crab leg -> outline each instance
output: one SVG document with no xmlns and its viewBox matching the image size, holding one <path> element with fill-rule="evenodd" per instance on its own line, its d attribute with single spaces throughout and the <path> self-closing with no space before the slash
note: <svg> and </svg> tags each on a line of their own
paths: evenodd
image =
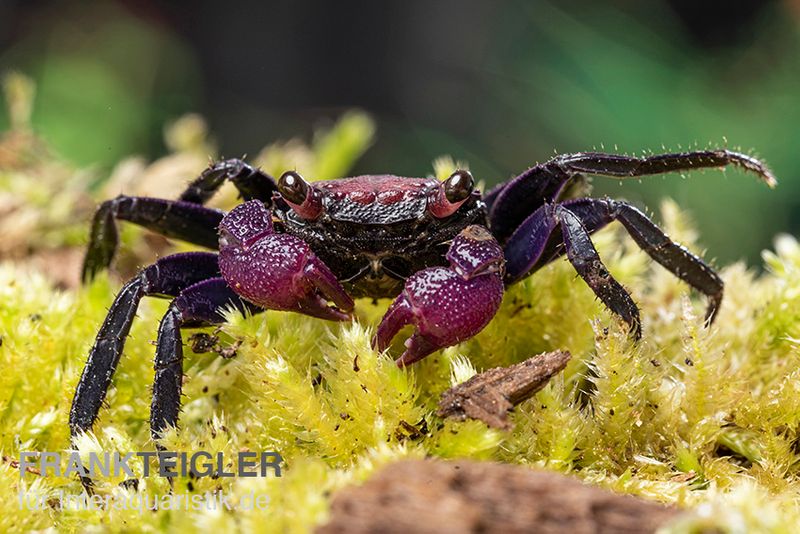
<svg viewBox="0 0 800 534">
<path fill-rule="evenodd" d="M 151 435 L 154 440 L 158 439 L 163 431 L 170 426 L 176 426 L 180 409 L 183 371 L 183 344 L 180 328 L 189 326 L 193 327 L 220 324 L 224 319 L 219 311 L 227 306 L 233 305 L 242 311 L 256 313 L 261 310 L 243 301 L 227 284 L 222 278 L 212 278 L 193 284 L 185 289 L 173 300 L 159 325 L 154 364 L 155 373 L 150 417 Z"/>
<path fill-rule="evenodd" d="M 272 194 L 277 190 L 273 178 L 237 159 L 229 159 L 212 164 L 195 180 L 190 184 L 177 201 L 145 197 L 133 197 L 122 195 L 102 203 L 96 212 L 92 224 L 89 244 L 83 265 L 82 276 L 85 283 L 91 281 L 97 273 L 110 265 L 118 245 L 117 219 L 131 222 L 168 237 L 179 239 L 211 249 L 217 249 L 217 227 L 224 214 L 219 210 L 202 207 L 225 181 L 231 181 L 245 200 L 257 198 L 271 204 Z"/>
<path fill-rule="evenodd" d="M 229 159 L 214 163 L 204 170 L 198 178 L 194 180 L 180 196 L 178 200 L 192 203 L 203 204 L 208 201 L 225 181 L 230 181 L 238 190 L 242 199 L 247 200 L 258 199 L 270 205 L 273 193 L 277 191 L 276 184 L 270 176 L 258 169 L 254 168 L 239 159 Z"/>
<path fill-rule="evenodd" d="M 639 247 L 657 262 L 679 278 L 708 297 L 709 301 L 705 319 L 710 323 L 715 317 L 722 300 L 725 285 L 718 274 L 700 258 L 672 240 L 642 212 L 626 202 L 607 199 L 578 199 L 561 204 L 567 209 L 577 215 L 591 233 L 611 222 L 619 220 Z"/>
<path fill-rule="evenodd" d="M 621 179 L 706 168 L 720 168 L 732 164 L 755 174 L 771 188 L 778 184 L 775 177 L 766 165 L 751 156 L 722 149 L 657 155 L 641 158 L 621 155 L 598 153 L 582 153 L 559 155 L 545 163 L 534 166 L 510 181 L 489 191 L 484 198 L 489 208 L 490 226 L 496 238 L 504 244 L 517 227 L 532 213 L 544 204 L 556 201 L 570 180 L 581 174 L 590 174 L 614 177 Z"/>
<path fill-rule="evenodd" d="M 555 205 L 545 205 L 525 220 L 509 239 L 504 251 L 507 263 L 507 283 L 516 282 L 566 253 L 578 272 L 603 302 L 630 325 L 635 336 L 640 335 L 638 312 L 629 295 L 611 276 L 602 264 L 588 236 L 616 219 L 621 222 L 637 244 L 656 261 L 680 278 L 710 298 L 706 317 L 709 322 L 713 320 L 723 295 L 723 282 L 715 272 L 701 259 L 674 242 L 639 210 L 624 202 L 607 199 L 587 199 L 569 201 Z"/>
<path fill-rule="evenodd" d="M 163 296 L 176 296 L 184 289 L 204 279 L 218 277 L 219 273 L 216 255 L 211 253 L 182 253 L 163 258 L 143 270 L 120 290 L 95 340 L 74 396 L 69 419 L 72 437 L 91 429 L 104 399 L 121 355 L 141 298 L 146 295 Z"/>
<path fill-rule="evenodd" d="M 629 326 L 633 337 L 637 340 L 641 338 L 641 326 L 638 308 L 628 292 L 609 272 L 600 258 L 590 238 L 589 234 L 577 216 L 568 210 L 556 205 L 554 214 L 562 231 L 567 257 L 577 272 L 606 306 L 613 312 L 622 318 Z"/>
<path fill-rule="evenodd" d="M 545 205 L 529 216 L 511 237 L 504 249 L 506 261 L 506 283 L 513 283 L 518 281 L 552 261 L 566 252 L 568 258 L 578 273 L 607 307 L 625 321 L 636 339 L 641 338 L 641 329 L 638 309 L 627 291 L 613 278 L 604 265 L 590 239 L 590 234 L 601 226 L 586 228 L 578 215 L 567 209 L 565 205 Z"/>
<path fill-rule="evenodd" d="M 407 279 L 404 290 L 395 300 L 382 320 L 372 341 L 373 346 L 378 350 L 386 350 L 395 336 L 407 324 L 416 325 L 416 330 L 405 343 L 406 350 L 397 360 L 397 366 L 406 366 L 419 360 L 439 349 L 459 343 L 474 336 L 483 329 L 494 316 L 499 308 L 503 294 L 503 252 L 487 230 L 479 226 L 469 226 L 454 239 L 446 256 L 451 266 L 429 268 L 418 272 Z"/>
<path fill-rule="evenodd" d="M 220 311 L 231 304 L 243 312 L 258 313 L 262 310 L 242 300 L 228 285 L 223 278 L 219 277 L 201 281 L 181 291 L 171 303 L 159 325 L 154 362 L 154 377 L 150 416 L 150 434 L 159 450 L 165 449 L 157 443 L 162 433 L 171 426 L 177 426 L 181 403 L 183 375 L 183 344 L 181 328 L 207 326 L 223 323 L 224 319 Z M 174 479 L 169 478 L 171 487 Z"/>
<path fill-rule="evenodd" d="M 91 227 L 90 240 L 83 266 L 82 277 L 85 282 L 91 281 L 97 273 L 109 266 L 118 246 L 119 236 L 116 224 L 117 219 L 129 221 L 166 236 L 183 240 L 212 249 L 217 249 L 217 227 L 224 215 L 221 211 L 204 207 L 190 202 L 172 201 L 154 198 L 120 196 L 114 199 L 103 202 L 95 214 Z"/>
</svg>

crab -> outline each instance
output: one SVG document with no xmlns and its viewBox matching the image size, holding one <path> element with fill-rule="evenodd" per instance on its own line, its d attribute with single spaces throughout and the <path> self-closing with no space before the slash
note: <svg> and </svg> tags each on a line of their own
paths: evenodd
<svg viewBox="0 0 800 534">
<path fill-rule="evenodd" d="M 119 240 L 115 221 L 122 220 L 219 252 L 186 252 L 163 257 L 144 269 L 120 289 L 97 335 L 75 393 L 69 420 L 73 440 L 93 426 L 104 400 L 141 299 L 147 295 L 173 299 L 159 325 L 155 352 L 150 427 L 154 440 L 178 422 L 183 369 L 182 329 L 221 324 L 225 307 L 253 314 L 266 310 L 291 311 L 330 321 L 351 321 L 355 297 L 394 298 L 371 340 L 377 350 L 386 351 L 403 326 L 415 327 L 396 363 L 405 367 L 438 350 L 471 339 L 488 324 L 499 309 L 505 287 L 518 282 L 565 254 L 579 275 L 605 305 L 625 322 L 635 340 L 642 336 L 639 310 L 626 289 L 608 272 L 591 241 L 592 234 L 613 221 L 619 221 L 639 246 L 674 275 L 708 297 L 707 324 L 713 321 L 723 297 L 723 280 L 700 258 L 674 242 L 641 211 L 627 202 L 606 198 L 564 198 L 567 187 L 584 174 L 626 178 L 704 168 L 720 168 L 733 164 L 753 173 L 770 187 L 777 185 L 774 176 L 762 162 L 747 155 L 722 149 L 637 157 L 600 153 L 560 154 L 481 195 L 470 172 L 459 169 L 445 180 L 372 175 L 309 183 L 294 171 L 285 172 L 278 181 L 237 158 L 212 164 L 175 200 L 122 196 L 102 203 L 94 218 L 82 275 L 86 282 L 111 264 Z M 225 181 L 233 183 L 244 201 L 227 214 L 203 205 Z"/>
</svg>

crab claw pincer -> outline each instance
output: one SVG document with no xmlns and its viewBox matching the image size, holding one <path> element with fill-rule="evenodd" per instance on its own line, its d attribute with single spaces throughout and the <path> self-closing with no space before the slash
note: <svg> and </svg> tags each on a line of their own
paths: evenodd
<svg viewBox="0 0 800 534">
<path fill-rule="evenodd" d="M 274 232 L 271 214 L 261 201 L 255 200 L 242 203 L 225 216 L 219 227 L 219 264 L 222 275 L 233 290 L 243 298 L 262 308 L 276 310 L 293 311 L 328 320 L 349 320 L 354 304 L 329 268 L 315 255 L 304 241 L 292 235 Z"/>
<path fill-rule="evenodd" d="M 457 344 L 474 336 L 489 323 L 499 308 L 503 294 L 504 261 L 502 250 L 490 233 L 483 227 L 474 225 L 466 228 L 454 238 L 446 256 L 451 267 L 435 267 L 422 270 L 408 278 L 403 291 L 392 304 L 383 318 L 372 341 L 373 347 L 379 350 L 385 350 L 399 331 L 408 324 L 416 325 L 416 331 L 405 342 L 406 350 L 396 362 L 401 367 L 419 361 L 436 350 Z"/>
</svg>

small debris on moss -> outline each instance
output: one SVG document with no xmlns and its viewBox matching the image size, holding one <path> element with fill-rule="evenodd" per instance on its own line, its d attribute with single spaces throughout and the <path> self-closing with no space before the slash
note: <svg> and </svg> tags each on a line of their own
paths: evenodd
<svg viewBox="0 0 800 534">
<path fill-rule="evenodd" d="M 509 411 L 515 406 L 528 399 L 544 387 L 553 376 L 565 368 L 571 357 L 568 352 L 555 351 L 538 355 L 508 367 L 496 367 L 474 376 L 465 382 L 452 387 L 443 394 L 437 412 L 440 417 L 450 417 L 462 420 L 469 418 L 481 420 L 492 428 L 507 429 L 512 427 L 507 417 Z"/>
</svg>

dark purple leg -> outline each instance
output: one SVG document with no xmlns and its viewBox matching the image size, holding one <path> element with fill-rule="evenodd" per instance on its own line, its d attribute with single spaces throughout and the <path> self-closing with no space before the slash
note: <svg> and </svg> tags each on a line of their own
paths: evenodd
<svg viewBox="0 0 800 534">
<path fill-rule="evenodd" d="M 486 205 L 489 212 L 491 213 L 494 204 L 497 198 L 503 191 L 511 182 L 501 182 L 482 194 L 482 199 Z"/>
<path fill-rule="evenodd" d="M 620 179 L 705 168 L 718 168 L 732 164 L 756 174 L 771 188 L 778 184 L 770 170 L 759 160 L 746 155 L 726 150 L 708 150 L 682 153 L 665 154 L 640 158 L 620 155 L 597 153 L 582 153 L 559 155 L 545 163 L 532 167 L 503 186 L 499 186 L 487 193 L 485 200 L 489 209 L 490 226 L 495 237 L 503 244 L 527 217 L 542 205 L 556 201 L 569 180 L 580 174 L 589 174 L 615 177 Z"/>
<path fill-rule="evenodd" d="M 657 262 L 686 283 L 707 296 L 709 300 L 705 319 L 710 323 L 715 317 L 723 297 L 724 283 L 715 271 L 700 258 L 672 240 L 642 212 L 626 202 L 607 199 L 578 199 L 561 204 L 567 209 L 577 215 L 589 232 L 593 232 L 611 222 L 617 220 L 621 222 L 638 246 Z"/>
<path fill-rule="evenodd" d="M 545 204 L 554 202 L 573 176 L 557 166 L 552 161 L 532 167 L 507 183 L 501 184 L 488 192 L 485 200 L 489 214 L 489 223 L 493 234 L 500 243 L 504 244 L 509 236 L 526 217 Z"/>
<path fill-rule="evenodd" d="M 276 183 L 270 176 L 258 169 L 254 168 L 239 159 L 230 159 L 214 163 L 207 168 L 198 178 L 194 180 L 180 196 L 178 200 L 192 203 L 203 204 L 209 200 L 224 182 L 228 181 L 232 182 L 239 192 L 242 199 L 247 200 L 258 199 L 270 206 L 273 193 L 277 191 Z"/>
<path fill-rule="evenodd" d="M 182 327 L 207 326 L 222 323 L 225 319 L 220 313 L 221 309 L 232 305 L 244 312 L 257 313 L 261 310 L 243 301 L 227 284 L 222 278 L 211 278 L 192 285 L 185 289 L 174 299 L 159 326 L 154 363 L 155 373 L 150 421 L 152 437 L 155 441 L 167 427 L 177 425 L 181 402 L 183 349 L 182 337 L 180 331 Z"/>
<path fill-rule="evenodd" d="M 231 181 L 245 200 L 260 199 L 270 206 L 273 193 L 277 190 L 274 180 L 264 173 L 237 159 L 229 159 L 212 164 L 195 180 L 190 184 L 177 201 L 154 198 L 121 196 L 101 204 L 94 217 L 90 235 L 90 241 L 84 262 L 82 277 L 85 282 L 90 281 L 97 273 L 110 265 L 118 245 L 117 219 L 128 221 L 170 238 L 175 238 L 212 249 L 217 249 L 217 228 L 223 216 L 221 211 L 200 206 L 209 200 L 225 181 Z"/>
<path fill-rule="evenodd" d="M 519 281 L 566 252 L 568 258 L 578 273 L 607 307 L 629 324 L 632 334 L 638 339 L 641 334 L 641 330 L 638 309 L 628 293 L 610 274 L 602 262 L 590 239 L 590 232 L 584 225 L 579 216 L 561 205 L 547 204 L 528 217 L 509 240 L 504 250 L 506 261 L 506 282 L 510 284 Z M 601 227 L 596 226 L 590 230 L 595 231 Z"/>
<path fill-rule="evenodd" d="M 406 349 L 397 362 L 397 366 L 406 366 L 419 360 L 439 349 L 462 342 L 474 336 L 484 328 L 494 316 L 499 308 L 503 293 L 503 257 L 501 248 L 485 228 L 478 226 L 469 226 L 454 238 L 447 255 L 451 267 L 438 267 L 425 269 L 416 273 L 407 279 L 404 290 L 395 300 L 380 323 L 372 342 L 377 350 L 386 350 L 395 336 L 404 326 L 412 324 L 417 327 L 415 332 L 405 343 Z"/>
<path fill-rule="evenodd" d="M 707 321 L 713 320 L 723 295 L 723 282 L 715 272 L 698 257 L 674 242 L 639 210 L 624 202 L 607 199 L 577 199 L 560 204 L 543 206 L 525 220 L 510 238 L 504 250 L 507 263 L 507 283 L 515 283 L 565 253 L 587 283 L 608 307 L 629 323 L 635 335 L 640 331 L 638 313 L 628 293 L 607 273 L 588 236 L 616 219 L 623 224 L 637 244 L 655 260 L 683 280 L 709 297 Z M 555 231 L 560 225 L 562 232 Z"/>
<path fill-rule="evenodd" d="M 163 258 L 143 270 L 123 287 L 115 299 L 93 345 L 73 399 L 69 420 L 72 438 L 82 432 L 90 430 L 101 407 L 121 355 L 141 298 L 146 295 L 161 296 L 176 296 L 184 289 L 202 280 L 220 276 L 216 254 L 198 252 L 177 254 Z"/>
<path fill-rule="evenodd" d="M 621 317 L 629 326 L 630 331 L 635 339 L 641 339 L 641 326 L 638 308 L 628 292 L 610 273 L 604 265 L 591 241 L 590 236 L 578 216 L 568 210 L 556 205 L 554 209 L 555 217 L 561 229 L 567 256 L 572 265 L 601 301 L 614 313 Z"/>
<path fill-rule="evenodd" d="M 218 248 L 217 228 L 224 215 L 221 211 L 186 202 L 144 197 L 119 196 L 115 199 L 103 202 L 95 214 L 92 224 L 88 249 L 84 260 L 82 277 L 85 282 L 90 281 L 97 273 L 110 265 L 117 248 L 119 240 L 116 219 L 129 221 L 165 236 L 179 239 L 212 249 Z"/>
<path fill-rule="evenodd" d="M 222 274 L 229 285 L 243 298 L 262 308 L 273 310 L 293 311 L 328 320 L 347 321 L 354 306 L 353 300 L 344 290 L 331 270 L 315 255 L 304 241 L 289 234 L 274 233 L 270 211 L 262 202 L 255 200 L 239 205 L 227 215 L 220 226 L 220 266 Z"/>
</svg>

